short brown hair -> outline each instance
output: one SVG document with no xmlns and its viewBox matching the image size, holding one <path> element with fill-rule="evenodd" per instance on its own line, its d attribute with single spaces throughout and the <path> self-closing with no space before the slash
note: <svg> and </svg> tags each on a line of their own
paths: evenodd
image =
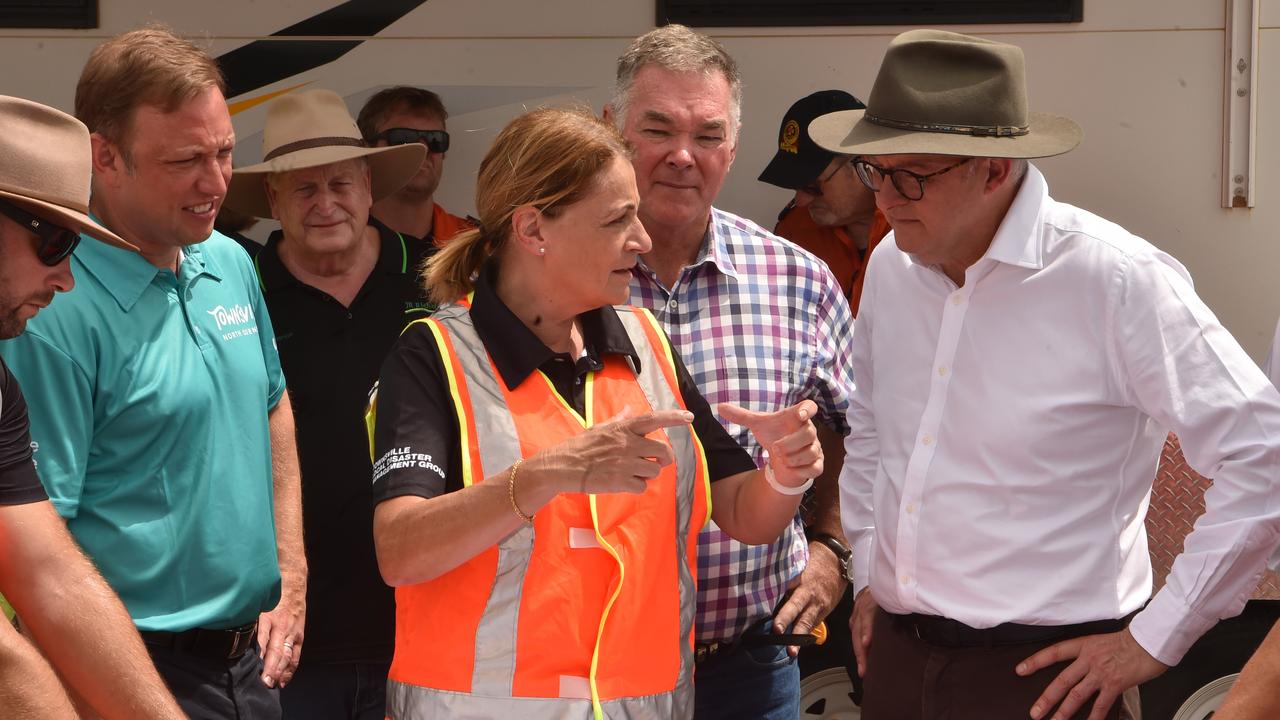
<svg viewBox="0 0 1280 720">
<path fill-rule="evenodd" d="M 411 86 L 395 86 L 378 91 L 366 101 L 357 118 L 357 124 L 364 140 L 372 142 L 382 122 L 395 111 L 400 110 L 430 114 L 435 116 L 443 123 L 447 122 L 448 114 L 439 95 L 431 91 Z"/>
<path fill-rule="evenodd" d="M 442 304 L 455 301 L 473 289 L 473 277 L 483 264 L 503 247 L 512 231 L 512 218 L 516 209 L 531 205 L 552 218 L 581 199 L 593 189 L 599 175 L 616 158 L 629 158 L 629 150 L 616 129 L 586 109 L 565 109 L 541 108 L 516 117 L 499 134 L 480 165 L 476 186 L 476 206 L 481 226 L 453 237 L 426 265 L 423 279 L 433 299 Z"/>
<path fill-rule="evenodd" d="M 77 83 L 74 108 L 76 117 L 84 123 L 92 133 L 97 133 L 126 150 L 123 141 L 126 136 L 136 108 L 142 105 L 154 105 L 169 113 L 213 86 L 225 93 L 225 82 L 216 61 L 190 41 L 179 37 L 169 28 L 161 25 L 149 25 L 108 39 L 93 50 Z"/>
<path fill-rule="evenodd" d="M 652 64 L 669 71 L 708 74 L 721 73 L 729 85 L 731 97 L 730 114 L 735 135 L 741 122 L 742 79 L 737 63 L 722 45 L 710 37 L 680 24 L 670 24 L 655 29 L 636 38 L 618 59 L 614 92 L 611 104 L 614 116 L 620 127 L 625 120 L 626 109 L 635 74 L 643 67 Z"/>
</svg>

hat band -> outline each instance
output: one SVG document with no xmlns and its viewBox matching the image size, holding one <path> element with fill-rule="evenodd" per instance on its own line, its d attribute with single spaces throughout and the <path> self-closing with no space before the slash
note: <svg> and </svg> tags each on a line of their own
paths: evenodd
<svg viewBox="0 0 1280 720">
<path fill-rule="evenodd" d="M 338 136 L 330 136 L 305 139 L 281 145 L 267 153 L 263 160 L 268 161 L 285 154 L 318 147 L 341 146 L 366 147 L 362 139 Z"/>
<path fill-rule="evenodd" d="M 890 128 L 926 132 L 959 134 L 983 137 L 1014 137 L 1029 134 L 1029 126 L 973 126 L 915 122 L 895 120 L 874 116 L 868 113 L 863 116 L 870 123 Z"/>
</svg>

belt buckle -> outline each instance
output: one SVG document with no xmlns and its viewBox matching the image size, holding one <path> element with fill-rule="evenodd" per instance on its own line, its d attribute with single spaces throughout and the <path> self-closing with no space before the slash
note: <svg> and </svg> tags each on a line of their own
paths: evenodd
<svg viewBox="0 0 1280 720">
<path fill-rule="evenodd" d="M 228 653 L 227 659 L 236 659 L 245 653 L 249 648 L 256 630 L 256 625 L 251 625 L 244 628 L 233 630 L 233 641 L 230 649 Z"/>
<path fill-rule="evenodd" d="M 717 641 L 701 645 L 695 646 L 694 659 L 696 664 L 703 662 L 715 656 L 725 644 Z"/>
</svg>

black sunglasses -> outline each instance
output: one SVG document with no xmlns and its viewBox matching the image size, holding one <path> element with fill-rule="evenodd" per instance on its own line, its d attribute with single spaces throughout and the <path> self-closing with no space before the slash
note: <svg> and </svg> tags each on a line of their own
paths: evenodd
<svg viewBox="0 0 1280 720">
<path fill-rule="evenodd" d="M 408 144 L 418 142 L 426 145 L 431 153 L 444 153 L 448 151 L 450 144 L 450 135 L 444 130 L 420 130 L 405 128 L 390 128 L 376 135 L 373 141 L 383 140 L 391 146 Z"/>
<path fill-rule="evenodd" d="M 40 261 L 47 266 L 54 267 L 70 256 L 81 240 L 78 232 L 42 219 L 9 202 L 0 200 L 0 213 L 40 236 L 36 252 Z"/>
</svg>

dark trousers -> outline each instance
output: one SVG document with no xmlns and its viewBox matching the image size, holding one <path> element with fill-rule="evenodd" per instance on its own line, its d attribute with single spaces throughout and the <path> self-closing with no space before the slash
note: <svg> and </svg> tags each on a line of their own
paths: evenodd
<svg viewBox="0 0 1280 720">
<path fill-rule="evenodd" d="M 159 673 L 185 713 L 193 720 L 280 720 L 281 716 L 278 690 L 266 688 L 261 679 L 263 664 L 254 647 L 235 661 L 213 660 L 193 655 L 186 651 L 157 646 L 148 643 L 147 648 Z"/>
<path fill-rule="evenodd" d="M 789 656 L 784 645 L 747 646 L 743 644 L 721 652 L 710 658 L 696 664 L 694 680 L 695 694 L 695 720 L 795 720 L 799 715 L 799 666 L 797 660 Z M 747 630 L 743 635 L 759 635 L 771 632 L 769 622 L 765 621 Z"/>
<path fill-rule="evenodd" d="M 290 683 L 281 690 L 281 704 L 285 720 L 383 720 L 385 716 L 386 687 L 389 663 L 309 663 L 304 659 Z"/>
<path fill-rule="evenodd" d="M 1026 720 L 1034 701 L 1068 663 L 1050 666 L 1029 677 L 1020 677 L 1015 672 L 1016 665 L 1036 652 L 1065 638 L 1049 641 L 990 647 L 945 647 L 926 643 L 882 609 L 876 614 L 864 681 L 863 720 Z M 1084 720 L 1092 709 L 1091 698 L 1072 720 Z M 1106 715 L 1107 720 L 1119 720 L 1119 700 Z"/>
</svg>

